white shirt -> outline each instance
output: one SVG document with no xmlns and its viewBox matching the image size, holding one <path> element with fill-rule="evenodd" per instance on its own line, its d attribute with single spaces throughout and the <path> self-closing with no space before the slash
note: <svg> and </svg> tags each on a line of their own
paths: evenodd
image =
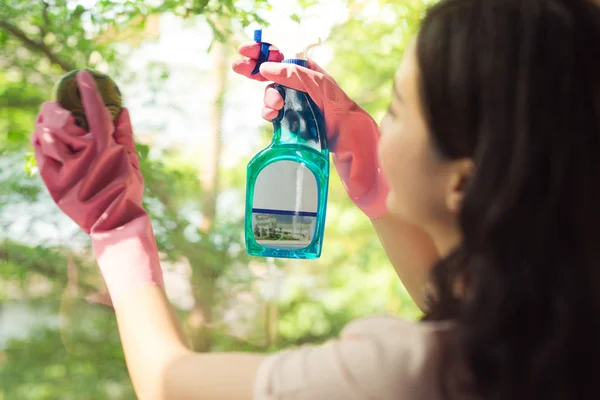
<svg viewBox="0 0 600 400">
<path fill-rule="evenodd" d="M 391 317 L 379 317 L 359 320 L 351 323 L 344 329 L 339 338 L 318 346 L 306 346 L 277 353 L 269 357 L 261 364 L 256 377 L 254 395 L 255 400 L 304 400 L 369 399 L 378 400 L 419 399 L 436 400 L 440 398 L 438 373 L 442 339 L 451 327 L 448 323 L 412 323 Z"/>
</svg>

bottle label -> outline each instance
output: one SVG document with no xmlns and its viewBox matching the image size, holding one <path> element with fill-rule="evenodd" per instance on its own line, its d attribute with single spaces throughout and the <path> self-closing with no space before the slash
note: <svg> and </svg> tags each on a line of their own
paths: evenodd
<svg viewBox="0 0 600 400">
<path fill-rule="evenodd" d="M 312 242 L 316 229 L 318 202 L 318 187 L 315 175 L 302 163 L 290 161 L 278 161 L 267 166 L 260 172 L 255 183 L 252 214 L 252 229 L 255 239 L 259 245 L 269 248 L 286 249 L 301 249 L 306 247 Z"/>
</svg>

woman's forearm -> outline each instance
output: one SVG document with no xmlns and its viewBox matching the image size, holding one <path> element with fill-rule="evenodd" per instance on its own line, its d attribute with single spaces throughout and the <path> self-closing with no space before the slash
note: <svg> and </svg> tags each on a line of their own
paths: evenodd
<svg viewBox="0 0 600 400">
<path fill-rule="evenodd" d="M 167 385 L 164 378 L 169 375 L 165 369 L 179 358 L 191 352 L 188 347 L 179 321 L 162 288 L 153 285 L 135 288 L 128 294 L 122 297 L 115 306 L 115 310 L 122 344 L 124 351 L 130 376 L 138 397 L 143 400 L 164 399 Z"/>
<path fill-rule="evenodd" d="M 157 286 L 141 286 L 122 298 L 115 307 L 120 334 L 130 376 L 139 400 L 163 400 L 167 399 L 188 400 L 251 400 L 256 373 L 265 356 L 260 354 L 240 353 L 195 353 L 189 349 L 179 322 L 163 290 Z"/>
<path fill-rule="evenodd" d="M 396 272 L 413 300 L 421 310 L 424 310 L 424 301 L 425 287 L 430 269 L 439 258 L 436 248 L 430 236 L 421 229 L 387 213 L 372 222 L 386 253 Z"/>
</svg>

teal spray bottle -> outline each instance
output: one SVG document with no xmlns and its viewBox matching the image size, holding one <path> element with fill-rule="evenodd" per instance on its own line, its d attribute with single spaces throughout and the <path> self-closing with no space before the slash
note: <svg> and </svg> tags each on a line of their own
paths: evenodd
<svg viewBox="0 0 600 400">
<path fill-rule="evenodd" d="M 325 125 L 322 113 L 307 93 L 295 90 L 276 84 L 275 89 L 279 91 L 284 100 L 284 106 L 273 122 L 274 131 L 271 143 L 251 160 L 247 167 L 247 179 L 245 221 L 245 241 L 248 254 L 254 256 L 302 259 L 315 259 L 320 257 L 323 244 L 330 170 L 330 164 Z M 307 51 L 320 44 L 320 40 L 303 47 L 297 47 L 290 53 L 286 53 L 287 49 L 275 45 L 285 53 L 294 55 L 282 62 L 308 67 Z M 255 30 L 254 41 L 261 43 L 261 53 L 253 74 L 257 74 L 261 63 L 267 61 L 272 42 L 268 36 L 268 31 Z M 298 36 L 291 39 L 299 41 Z"/>
</svg>

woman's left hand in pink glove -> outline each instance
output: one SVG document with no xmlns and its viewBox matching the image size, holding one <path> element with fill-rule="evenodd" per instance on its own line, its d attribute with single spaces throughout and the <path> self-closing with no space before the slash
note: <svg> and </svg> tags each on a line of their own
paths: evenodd
<svg viewBox="0 0 600 400">
<path fill-rule="evenodd" d="M 124 107 L 114 125 L 110 114 L 98 92 L 92 75 L 87 70 L 77 73 L 77 80 L 90 129 L 89 133 L 77 126 L 71 114 L 56 102 L 46 102 L 42 106 L 36 122 L 36 127 L 31 137 L 40 174 L 50 194 L 60 209 L 90 235 L 98 263 L 114 304 L 118 298 L 135 287 L 146 285 L 164 285 L 156 243 L 149 216 L 142 206 L 144 186 L 132 134 L 132 130 L 128 111 Z"/>
<path fill-rule="evenodd" d="M 348 97 L 333 78 L 313 61 L 308 59 L 308 68 L 288 63 L 279 63 L 284 57 L 278 52 L 271 52 L 268 62 L 262 64 L 258 74 L 253 75 L 261 45 L 260 43 L 247 43 L 239 47 L 239 54 L 246 58 L 234 62 L 233 70 L 237 73 L 252 79 L 262 81 L 268 80 L 286 87 L 307 93 L 320 109 L 324 116 L 328 139 L 334 165 L 350 198 L 373 221 L 387 213 L 386 201 L 389 191 L 389 186 L 380 167 L 377 151 L 380 134 L 377 124 L 369 114 Z M 276 117 L 284 105 L 284 100 L 279 92 L 270 85 L 265 90 L 264 101 L 263 118 L 270 121 Z"/>
</svg>

